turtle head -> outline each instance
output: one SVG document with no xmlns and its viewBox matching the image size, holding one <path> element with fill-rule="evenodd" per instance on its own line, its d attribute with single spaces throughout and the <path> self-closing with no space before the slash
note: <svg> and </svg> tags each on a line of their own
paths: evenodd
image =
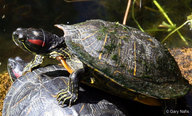
<svg viewBox="0 0 192 116">
<path fill-rule="evenodd" d="M 13 59 L 14 58 L 9 58 L 8 60 L 7 69 L 10 77 L 12 81 L 13 81 L 22 76 L 23 75 L 23 71 L 24 67 L 28 64 L 26 62 L 19 57 L 17 55 L 17 57 Z"/>
<path fill-rule="evenodd" d="M 56 35 L 43 30 L 44 29 L 27 28 L 17 28 L 16 31 L 13 32 L 12 36 L 13 40 L 17 46 L 18 46 L 26 51 L 27 51 L 34 54 L 45 54 L 50 52 L 54 49 L 58 47 L 63 41 L 64 40 L 60 38 Z"/>
</svg>

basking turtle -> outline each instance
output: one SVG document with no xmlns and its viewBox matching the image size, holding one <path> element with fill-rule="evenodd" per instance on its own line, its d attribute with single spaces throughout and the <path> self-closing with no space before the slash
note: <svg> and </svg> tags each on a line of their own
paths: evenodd
<svg viewBox="0 0 192 116">
<path fill-rule="evenodd" d="M 123 106 L 119 103 L 115 102 L 116 98 L 110 102 L 106 99 L 106 95 L 98 91 L 95 94 L 92 89 L 81 88 L 80 92 L 81 96 L 76 104 L 71 107 L 65 107 L 63 108 L 59 106 L 55 98 L 54 98 L 59 90 L 67 88 L 67 83 L 69 79 L 68 77 L 69 73 L 62 67 L 57 65 L 52 65 L 43 67 L 36 69 L 31 72 L 27 73 L 27 74 L 16 79 L 12 85 L 12 86 L 8 92 L 4 101 L 2 116 L 7 116 L 62 116 L 117 116 L 123 116 L 128 115 L 123 111 Z M 14 59 L 9 59 L 8 64 L 8 68 L 9 72 L 14 72 L 15 69 L 17 72 L 22 71 L 25 62 L 18 57 Z M 10 73 L 12 78 L 15 74 L 17 73 Z M 118 107 L 115 105 L 117 103 Z"/>
<path fill-rule="evenodd" d="M 72 25 L 59 24 L 55 26 L 63 30 L 64 34 L 63 38 L 40 29 L 28 28 L 18 28 L 13 34 L 13 39 L 16 44 L 25 50 L 36 55 L 35 59 L 25 67 L 24 71 L 30 70 L 34 67 L 41 64 L 44 56 L 46 56 L 60 60 L 69 73 L 71 73 L 68 89 L 62 90 L 58 95 L 58 101 L 69 102 L 69 104 L 76 101 L 78 94 L 78 86 L 79 78 L 89 85 L 93 86 L 110 93 L 123 97 L 132 99 L 150 105 L 159 105 L 159 102 L 155 99 L 173 99 L 185 95 L 189 89 L 189 84 L 182 76 L 177 64 L 167 49 L 154 38 L 134 28 L 123 25 L 116 22 L 111 22 L 100 20 L 88 20 L 88 21 Z M 89 76 L 81 77 L 77 75 L 83 72 Z M 69 60 L 73 63 L 66 63 L 66 60 Z"/>
</svg>

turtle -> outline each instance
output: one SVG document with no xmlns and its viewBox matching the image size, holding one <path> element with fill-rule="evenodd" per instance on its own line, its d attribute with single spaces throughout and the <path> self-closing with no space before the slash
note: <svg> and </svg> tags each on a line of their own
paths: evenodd
<svg viewBox="0 0 192 116">
<path fill-rule="evenodd" d="M 8 92 L 4 101 L 3 108 L 2 116 L 49 116 L 78 116 L 125 116 L 129 114 L 125 112 L 124 106 L 119 103 L 115 102 L 117 98 L 112 97 L 109 101 L 107 98 L 108 95 L 100 92 L 93 93 L 91 89 L 85 89 L 88 87 L 82 86 L 80 92 L 82 96 L 77 103 L 70 107 L 60 107 L 57 102 L 55 98 L 54 98 L 58 91 L 63 88 L 63 89 L 67 88 L 67 83 L 69 79 L 69 73 L 62 66 L 56 65 L 48 65 L 48 66 L 37 68 L 31 72 L 24 75 L 16 78 L 12 86 Z M 13 73 L 9 73 L 11 78 L 15 76 L 14 70 L 18 70 L 16 72 L 22 71 L 26 63 L 19 57 L 14 58 L 16 59 L 10 58 L 8 61 L 8 71 Z"/>
<path fill-rule="evenodd" d="M 71 25 L 59 24 L 54 25 L 63 31 L 64 35 L 60 37 L 58 35 L 42 30 L 44 29 L 28 28 L 18 28 L 13 33 L 13 40 L 17 46 L 35 55 L 35 58 L 24 68 L 24 72 L 29 71 L 34 67 L 41 65 L 45 56 L 59 60 L 68 71 L 70 74 L 70 82 L 67 90 L 62 90 L 58 93 L 57 100 L 70 105 L 76 101 L 78 97 L 78 83 L 81 82 L 100 89 L 114 95 L 133 100 L 149 105 L 161 105 L 161 101 L 169 99 L 175 99 L 188 93 L 189 89 L 191 88 L 187 80 L 183 78 L 179 68 L 175 60 L 171 55 L 166 47 L 153 37 L 135 28 L 131 27 L 115 22 L 106 21 L 99 19 L 86 20 L 87 21 Z M 66 62 L 71 61 L 70 64 Z M 81 75 L 88 75 L 82 77 Z"/>
</svg>

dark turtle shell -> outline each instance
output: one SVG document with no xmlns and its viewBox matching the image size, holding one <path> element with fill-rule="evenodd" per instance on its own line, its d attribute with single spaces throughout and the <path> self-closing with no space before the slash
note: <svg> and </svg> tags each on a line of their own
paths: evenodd
<svg viewBox="0 0 192 116">
<path fill-rule="evenodd" d="M 167 49 L 154 38 L 134 28 L 129 27 L 115 22 L 109 22 L 101 20 L 90 20 L 85 22 L 73 25 L 55 25 L 64 31 L 64 35 L 66 44 L 72 53 L 76 55 L 81 61 L 105 77 L 116 84 L 133 92 L 140 93 L 147 96 L 163 99 L 167 99 L 176 98 L 185 95 L 189 89 L 189 85 L 187 81 L 183 78 L 176 62 Z M 117 86 L 110 85 L 111 90 L 107 92 L 115 93 L 117 89 L 113 89 Z M 105 85 L 98 87 L 104 90 L 103 86 L 108 86 L 105 82 Z M 121 91 L 120 87 L 118 91 Z M 122 93 L 126 93 L 124 90 Z"/>
<path fill-rule="evenodd" d="M 58 91 L 67 87 L 68 78 L 69 74 L 68 73 L 63 67 L 56 65 L 52 65 L 48 66 L 36 69 L 34 71 L 30 72 L 25 75 L 18 78 L 12 85 L 12 86 L 8 92 L 4 101 L 3 108 L 2 116 L 43 116 L 47 115 L 54 116 L 78 116 L 76 115 L 85 116 L 125 116 L 125 115 L 121 110 L 124 108 L 119 106 L 118 107 L 104 98 L 103 99 L 104 95 L 96 95 L 100 93 L 90 91 L 85 89 L 80 91 L 80 96 L 78 102 L 71 107 L 67 107 L 61 108 L 63 107 L 59 106 L 57 101 L 55 97 Z M 13 62 L 15 60 L 9 60 L 9 61 Z M 18 66 L 18 62 L 14 62 L 17 64 Z"/>
</svg>

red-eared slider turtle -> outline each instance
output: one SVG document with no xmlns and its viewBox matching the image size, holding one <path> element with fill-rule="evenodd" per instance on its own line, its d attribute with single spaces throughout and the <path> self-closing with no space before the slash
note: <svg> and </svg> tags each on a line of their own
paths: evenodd
<svg viewBox="0 0 192 116">
<path fill-rule="evenodd" d="M 81 98 L 80 96 L 78 100 L 76 105 L 75 103 L 72 107 L 65 107 L 63 108 L 59 106 L 55 98 L 54 98 L 59 90 L 67 88 L 67 83 L 69 79 L 68 77 L 69 73 L 62 67 L 57 65 L 52 65 L 44 67 L 38 68 L 29 73 L 16 79 L 12 85 L 12 86 L 8 92 L 4 101 L 3 110 L 3 116 L 78 116 L 125 116 L 124 111 L 121 111 L 125 108 L 118 102 L 118 107 L 116 106 L 117 102 L 115 102 L 116 98 L 110 101 L 105 97 L 106 95 L 98 91 L 95 94 L 91 89 L 81 88 L 80 92 Z M 22 71 L 23 64 L 26 64 L 18 57 L 14 59 L 9 59 L 8 63 L 8 67 L 9 73 L 17 69 L 17 72 Z M 15 73 L 10 73 L 11 78 Z"/>
<path fill-rule="evenodd" d="M 156 99 L 173 99 L 185 95 L 189 89 L 189 84 L 182 76 L 177 64 L 167 49 L 154 38 L 134 28 L 123 25 L 116 22 L 111 22 L 100 20 L 90 20 L 78 24 L 70 25 L 58 24 L 54 26 L 64 30 L 64 34 L 63 38 L 40 29 L 28 28 L 18 28 L 13 34 L 13 39 L 16 44 L 25 50 L 36 55 L 35 59 L 25 67 L 24 71 L 27 71 L 36 66 L 42 63 L 43 56 L 48 56 L 52 58 L 60 59 L 67 70 L 71 73 L 69 87 L 67 90 L 62 90 L 58 95 L 58 101 L 62 100 L 63 102 L 69 102 L 69 104 L 77 99 L 78 93 L 78 86 L 79 78 L 78 73 L 83 72 L 91 76 L 88 78 L 80 78 L 86 83 L 90 85 L 113 94 L 138 101 L 150 105 L 160 105 Z M 65 59 L 71 61 L 73 65 L 65 62 Z M 78 66 L 74 67 L 76 63 Z"/>
</svg>

